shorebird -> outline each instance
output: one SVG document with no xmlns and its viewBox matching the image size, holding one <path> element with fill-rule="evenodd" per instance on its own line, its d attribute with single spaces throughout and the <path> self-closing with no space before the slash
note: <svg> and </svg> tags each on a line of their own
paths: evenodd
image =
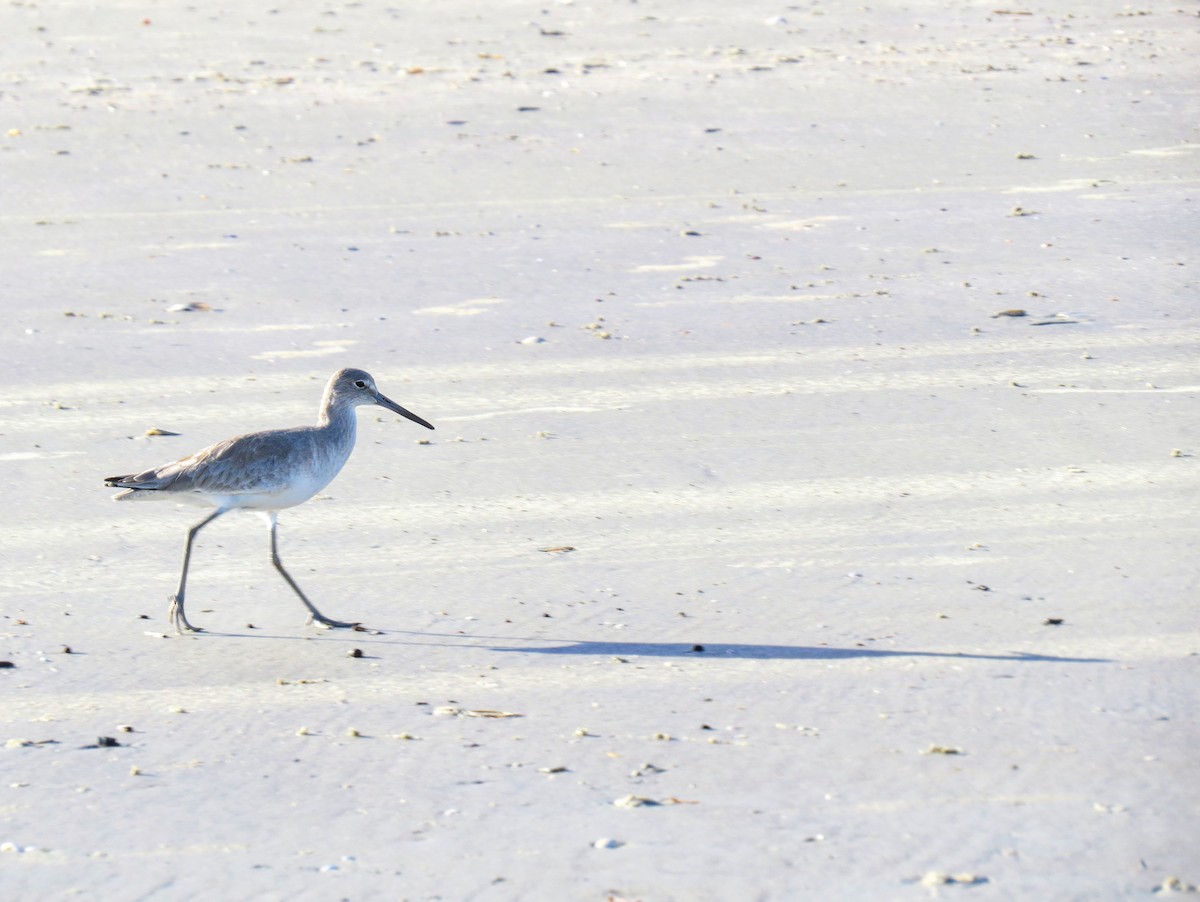
<svg viewBox="0 0 1200 902">
<path fill-rule="evenodd" d="M 106 477 L 105 486 L 123 489 L 112 500 L 168 499 L 215 507 L 214 511 L 188 530 L 178 589 L 170 598 L 169 618 L 178 632 L 202 632 L 188 621 L 184 609 L 185 589 L 193 543 L 202 528 L 231 510 L 247 510 L 261 513 L 269 523 L 271 562 L 310 612 L 310 619 L 331 628 L 353 628 L 359 624 L 328 619 L 313 605 L 281 563 L 277 548 L 277 520 L 279 511 L 305 502 L 335 479 L 352 452 L 356 437 L 356 407 L 377 404 L 432 430 L 433 425 L 379 393 L 372 375 L 360 369 L 342 369 L 332 375 L 325 389 L 316 425 L 254 432 L 222 441 L 179 460 L 132 475 Z"/>
</svg>

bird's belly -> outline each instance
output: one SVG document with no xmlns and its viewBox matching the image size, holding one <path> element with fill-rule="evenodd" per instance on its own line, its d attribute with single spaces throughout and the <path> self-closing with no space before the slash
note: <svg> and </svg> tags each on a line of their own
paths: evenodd
<svg viewBox="0 0 1200 902">
<path fill-rule="evenodd" d="M 221 494 L 205 494 L 196 499 L 199 503 L 211 505 L 229 510 L 236 509 L 259 511 L 281 510 L 302 504 L 327 485 L 330 480 L 310 477 L 294 480 L 289 484 L 273 489 L 269 489 L 252 492 Z"/>
<path fill-rule="evenodd" d="M 248 510 L 278 510 L 302 504 L 327 485 L 328 480 L 318 479 L 297 481 L 274 492 L 263 492 L 241 496 L 237 506 Z"/>
</svg>

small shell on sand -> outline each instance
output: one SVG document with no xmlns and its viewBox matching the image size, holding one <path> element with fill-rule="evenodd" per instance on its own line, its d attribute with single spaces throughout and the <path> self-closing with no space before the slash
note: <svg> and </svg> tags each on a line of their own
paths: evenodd
<svg viewBox="0 0 1200 902">
<path fill-rule="evenodd" d="M 1158 891 L 1162 892 L 1195 893 L 1200 892 L 1200 887 L 1188 883 L 1177 876 L 1168 876 L 1163 881 Z"/>
<path fill-rule="evenodd" d="M 523 715 L 511 712 L 487 709 L 465 709 L 453 706 L 440 706 L 433 708 L 431 714 L 439 716 L 457 716 L 487 718 L 507 718 L 522 717 Z"/>
<path fill-rule="evenodd" d="M 665 772 L 666 768 L 661 767 L 648 762 L 630 773 L 630 777 L 641 777 Z"/>
<path fill-rule="evenodd" d="M 649 807 L 660 805 L 660 803 L 650 798 L 629 794 L 613 801 L 615 807 L 626 808 Z"/>
<path fill-rule="evenodd" d="M 936 887 L 950 884 L 969 885 L 987 883 L 987 878 L 967 873 L 955 875 L 951 875 L 936 871 L 929 871 L 920 880 L 921 885 L 928 887 Z"/>
</svg>

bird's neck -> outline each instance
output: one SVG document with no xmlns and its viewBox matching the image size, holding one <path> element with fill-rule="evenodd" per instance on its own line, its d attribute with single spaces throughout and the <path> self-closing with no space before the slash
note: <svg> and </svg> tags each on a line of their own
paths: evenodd
<svg viewBox="0 0 1200 902">
<path fill-rule="evenodd" d="M 348 434 L 352 440 L 356 430 L 356 414 L 354 405 L 336 404 L 332 398 L 327 395 L 323 402 L 319 412 L 317 424 L 318 428 L 331 430 L 335 432 Z"/>
</svg>

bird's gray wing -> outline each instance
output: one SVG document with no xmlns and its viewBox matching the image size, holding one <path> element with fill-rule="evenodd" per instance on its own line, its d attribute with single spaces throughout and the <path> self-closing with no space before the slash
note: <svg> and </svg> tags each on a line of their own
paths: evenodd
<svg viewBox="0 0 1200 902">
<path fill-rule="evenodd" d="M 177 493 L 195 493 L 226 495 L 270 492 L 286 486 L 288 475 L 297 464 L 313 456 L 313 443 L 308 426 L 295 429 L 262 431 L 239 436 L 218 442 L 189 456 L 121 479 L 115 483 L 116 487 Z"/>
</svg>

